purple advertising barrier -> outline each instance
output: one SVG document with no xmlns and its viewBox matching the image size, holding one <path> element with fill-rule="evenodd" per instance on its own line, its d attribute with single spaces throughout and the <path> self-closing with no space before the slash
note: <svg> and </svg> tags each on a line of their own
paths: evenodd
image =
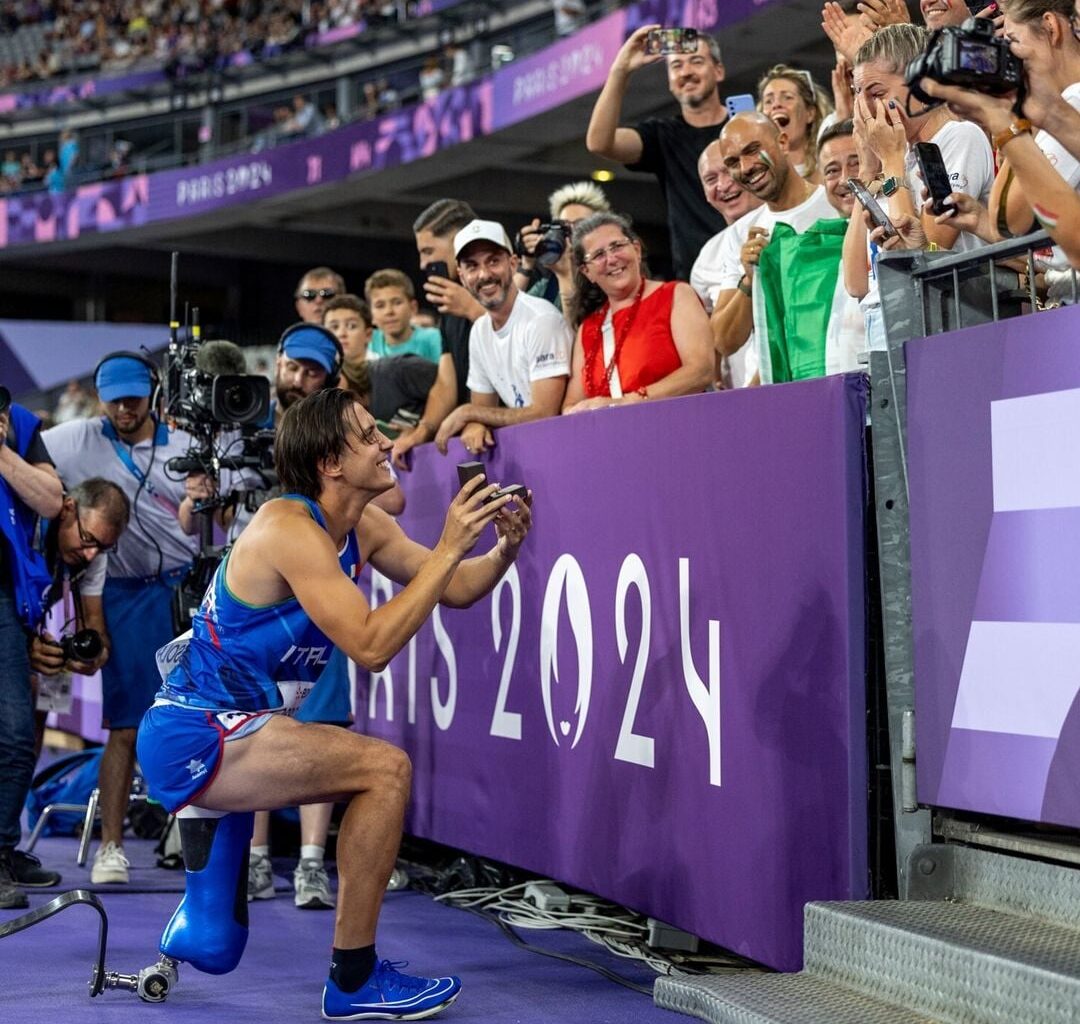
<svg viewBox="0 0 1080 1024">
<path fill-rule="evenodd" d="M 917 739 L 917 781 L 919 802 L 1080 828 L 1080 674 L 1080 577 L 1075 570 L 1080 550 L 1080 462 L 1074 439 L 1080 424 L 1080 356 L 1074 343 L 1080 328 L 1080 309 L 1067 308 L 908 343 L 908 450 Z"/>
<path fill-rule="evenodd" d="M 545 874 L 635 908 L 779 969 L 798 970 L 802 959 L 802 913 L 806 901 L 867 896 L 863 548 L 865 378 L 851 375 L 595 412 L 502 430 L 488 465 L 489 479 L 527 484 L 533 491 L 534 527 L 515 564 L 492 593 L 467 610 L 439 609 L 382 673 L 358 676 L 357 728 L 404 747 L 415 765 L 408 831 Z M 400 520 L 407 534 L 430 546 L 437 541 L 457 486 L 455 464 L 468 458 L 455 440 L 449 458 L 424 445 L 404 483 L 409 506 Z M 383 605 L 399 588 L 375 572 L 371 579 L 372 605 Z M 495 540 L 490 530 L 477 547 L 482 554 Z"/>
</svg>

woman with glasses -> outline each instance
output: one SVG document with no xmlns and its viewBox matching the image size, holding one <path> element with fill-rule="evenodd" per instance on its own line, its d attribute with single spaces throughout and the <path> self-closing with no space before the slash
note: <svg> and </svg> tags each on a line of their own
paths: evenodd
<svg viewBox="0 0 1080 1024">
<path fill-rule="evenodd" d="M 573 236 L 573 254 L 577 286 L 568 317 L 576 332 L 570 379 L 562 411 L 566 413 L 702 392 L 712 379 L 714 362 L 708 318 L 696 294 L 685 282 L 659 282 L 646 277 L 641 242 L 626 219 L 613 213 L 599 213 L 577 224 Z"/>
</svg>

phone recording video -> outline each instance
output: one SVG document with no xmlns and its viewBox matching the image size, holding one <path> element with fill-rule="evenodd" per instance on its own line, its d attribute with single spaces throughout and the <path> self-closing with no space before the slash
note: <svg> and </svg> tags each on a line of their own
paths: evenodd
<svg viewBox="0 0 1080 1024">
<path fill-rule="evenodd" d="M 897 236 L 897 230 L 876 200 L 859 179 L 852 177 L 847 179 L 848 187 L 862 206 L 869 214 L 874 225 L 884 229 L 885 238 L 892 238 Z"/>
<path fill-rule="evenodd" d="M 667 55 L 692 53 L 697 50 L 698 40 L 698 31 L 693 28 L 663 28 L 651 30 L 646 36 L 645 51 L 647 55 Z"/>
</svg>

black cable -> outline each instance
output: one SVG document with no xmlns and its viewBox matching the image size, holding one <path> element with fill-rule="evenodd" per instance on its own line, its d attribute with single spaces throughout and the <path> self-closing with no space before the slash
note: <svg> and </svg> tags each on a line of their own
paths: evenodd
<svg viewBox="0 0 1080 1024">
<path fill-rule="evenodd" d="M 512 927 L 498 916 L 477 908 L 469 907 L 456 907 L 476 915 L 494 924 L 517 946 L 530 952 L 587 968 L 628 989 L 651 997 L 653 993 L 652 989 L 638 984 L 620 976 L 608 968 L 590 961 L 530 944 L 521 938 Z"/>
</svg>

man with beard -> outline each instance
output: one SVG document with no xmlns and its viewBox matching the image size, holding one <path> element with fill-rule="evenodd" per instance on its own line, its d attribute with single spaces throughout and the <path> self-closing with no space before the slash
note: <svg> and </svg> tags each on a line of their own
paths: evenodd
<svg viewBox="0 0 1080 1024">
<path fill-rule="evenodd" d="M 705 201 L 696 174 L 697 161 L 704 147 L 716 138 L 717 132 L 727 119 L 727 109 L 717 89 L 725 74 L 718 43 L 710 36 L 700 35 L 694 52 L 666 56 L 669 89 L 681 108 L 679 115 L 644 120 L 633 127 L 618 127 L 619 117 L 631 74 L 660 60 L 662 56 L 647 53 L 647 34 L 660 26 L 648 24 L 630 35 L 617 55 L 592 112 L 585 143 L 591 153 L 624 163 L 629 169 L 652 173 L 658 178 L 667 203 L 674 277 L 687 281 L 694 258 L 710 238 L 725 227 L 723 217 Z"/>
<path fill-rule="evenodd" d="M 505 231 L 500 223 L 477 219 L 467 224 L 454 238 L 454 253 L 461 282 L 487 312 L 473 323 L 469 343 L 470 367 L 468 381 L 472 401 L 451 411 L 442 422 L 434 441 L 444 455 L 450 438 L 460 433 L 467 452 L 476 453 L 485 449 L 485 430 L 559 415 L 568 378 L 572 337 L 565 319 L 550 302 L 521 293 L 512 281 L 518 263 Z"/>
<path fill-rule="evenodd" d="M 835 219 L 835 212 L 828 200 L 824 187 L 805 181 L 790 163 L 785 148 L 786 136 L 771 119 L 760 113 L 748 112 L 731 119 L 722 131 L 719 142 L 723 163 L 735 181 L 765 204 L 740 218 L 723 234 L 717 255 L 714 281 L 718 289 L 711 318 L 715 346 L 719 354 L 729 357 L 741 350 L 751 338 L 754 327 L 753 278 L 761 252 L 768 243 L 770 231 L 776 223 L 783 222 L 800 233 L 820 219 Z"/>
<path fill-rule="evenodd" d="M 170 431 L 155 413 L 161 384 L 156 366 L 139 353 L 114 352 L 100 361 L 93 378 L 105 414 L 101 419 L 69 421 L 44 432 L 41 437 L 68 491 L 92 477 L 101 477 L 119 486 L 131 504 L 131 520 L 109 561 L 102 601 L 112 643 L 109 660 L 102 669 L 103 726 L 109 730 L 99 777 L 102 841 L 94 858 L 91 879 L 94 884 L 129 882 L 128 861 L 123 852 L 123 824 L 128 804 L 135 760 L 135 736 L 140 719 L 153 700 L 156 689 L 156 650 L 173 638 L 172 607 L 175 590 L 190 568 L 196 545 L 178 523 L 178 509 L 185 496 L 185 481 L 165 469 L 170 458 L 186 455 L 193 439 L 183 431 Z"/>
</svg>

